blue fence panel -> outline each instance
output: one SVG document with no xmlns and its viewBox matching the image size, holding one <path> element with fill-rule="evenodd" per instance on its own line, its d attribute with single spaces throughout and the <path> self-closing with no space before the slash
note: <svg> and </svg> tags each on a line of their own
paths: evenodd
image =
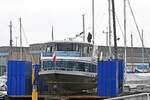
<svg viewBox="0 0 150 100">
<path fill-rule="evenodd" d="M 124 69 L 123 64 L 124 66 L 123 60 L 114 60 L 112 61 L 102 61 L 98 62 L 98 96 L 116 96 L 120 93 L 122 92 L 123 82 L 123 71 L 124 71 L 123 67 Z"/>
<path fill-rule="evenodd" d="M 28 92 L 29 91 L 31 95 L 32 87 L 32 64 L 31 62 L 21 61 L 8 61 L 8 72 L 7 76 L 8 74 L 7 86 L 8 90 L 7 88 L 7 94 L 10 95 L 14 95 L 16 96 L 19 95 L 17 96 L 22 95 L 26 95 Z M 27 80 L 28 77 L 31 80 Z M 30 89 L 26 88 L 29 87 L 30 87 Z"/>
<path fill-rule="evenodd" d="M 20 93 L 20 95 L 26 95 L 25 92 L 26 94 L 26 89 L 25 91 L 26 86 L 28 86 L 29 85 L 30 87 L 30 83 L 26 84 L 28 83 L 24 83 L 26 82 L 25 77 L 21 77 L 20 81 L 21 79 L 21 83 L 19 84 L 22 84 L 20 88 L 21 88 Z"/>
<path fill-rule="evenodd" d="M 32 94 L 32 84 L 31 86 L 32 82 L 32 79 L 29 77 L 25 79 L 25 84 L 31 84 L 29 85 L 25 85 L 25 89 L 23 90 L 25 90 L 25 94 L 28 95 Z"/>
<path fill-rule="evenodd" d="M 125 61 L 121 60 L 119 62 L 119 84 L 118 82 L 119 86 L 119 93 L 122 93 L 123 91 L 123 85 L 124 73 L 124 62 Z"/>
</svg>

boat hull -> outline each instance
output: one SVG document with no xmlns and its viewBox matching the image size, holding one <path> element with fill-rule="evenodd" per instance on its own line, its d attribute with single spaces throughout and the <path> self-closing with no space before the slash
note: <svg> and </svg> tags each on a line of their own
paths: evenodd
<svg viewBox="0 0 150 100">
<path fill-rule="evenodd" d="M 44 80 L 48 86 L 47 89 L 48 87 L 47 91 L 48 90 L 47 94 L 65 94 L 63 93 L 67 94 L 80 93 L 86 90 L 87 92 L 87 90 L 91 90 L 97 87 L 96 82 L 96 77 L 92 77 L 80 75 L 74 75 L 58 73 L 53 73 L 49 74 L 42 74 L 40 75 L 40 79 Z"/>
</svg>

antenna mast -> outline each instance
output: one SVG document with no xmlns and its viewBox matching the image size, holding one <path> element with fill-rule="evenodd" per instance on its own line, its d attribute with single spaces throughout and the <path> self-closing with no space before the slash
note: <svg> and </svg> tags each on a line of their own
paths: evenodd
<svg viewBox="0 0 150 100">
<path fill-rule="evenodd" d="M 23 56 L 22 51 L 23 51 L 22 48 L 22 27 L 21 18 L 19 18 L 20 26 L 20 60 L 23 60 Z"/>
<path fill-rule="evenodd" d="M 117 39 L 116 32 L 116 28 L 115 15 L 115 4 L 114 0 L 112 0 L 112 11 L 113 21 L 113 25 L 114 39 L 114 53 L 115 59 L 119 58 L 117 56 L 117 41 L 116 37 Z"/>
</svg>

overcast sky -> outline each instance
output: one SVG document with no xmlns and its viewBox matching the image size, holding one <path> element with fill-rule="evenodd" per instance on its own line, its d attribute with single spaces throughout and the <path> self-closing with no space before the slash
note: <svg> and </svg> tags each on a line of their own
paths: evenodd
<svg viewBox="0 0 150 100">
<path fill-rule="evenodd" d="M 9 45 L 9 21 L 12 20 L 13 24 L 13 43 L 14 47 L 16 45 L 16 41 L 15 37 L 19 37 L 19 17 L 21 17 L 22 18 L 23 32 L 25 35 L 23 35 L 23 45 L 26 46 L 29 44 L 38 43 L 42 43 L 46 42 L 51 41 L 51 27 L 53 24 L 54 28 L 54 39 L 57 40 L 62 40 L 66 39 L 70 37 L 74 37 L 78 33 L 82 32 L 82 14 L 85 14 L 85 21 L 86 37 L 88 32 L 91 32 L 92 21 L 91 18 L 91 6 L 92 0 L 0 0 L 0 46 L 5 46 Z M 150 47 L 150 27 L 149 29 L 150 23 L 150 12 L 149 14 L 150 6 L 150 1 L 148 0 L 130 0 L 139 28 L 144 30 L 144 42 L 146 47 Z M 106 34 L 102 33 L 103 30 L 107 31 L 106 29 L 108 26 L 108 1 L 106 0 L 95 0 L 95 43 L 98 45 L 106 45 Z M 134 46 L 141 46 L 141 42 L 132 17 L 128 4 L 127 7 L 127 45 L 130 46 L 130 36 L 132 32 L 133 36 Z M 123 0 L 115 0 L 116 6 L 116 11 L 117 17 L 122 28 L 123 30 Z M 117 21 L 117 37 L 121 38 L 118 42 L 118 45 L 122 46 L 124 45 L 123 41 L 123 34 L 121 31 Z M 82 40 L 80 36 L 77 40 Z M 19 45 L 19 38 L 16 40 L 18 40 L 17 44 Z M 113 39 L 112 42 L 113 44 Z"/>
</svg>

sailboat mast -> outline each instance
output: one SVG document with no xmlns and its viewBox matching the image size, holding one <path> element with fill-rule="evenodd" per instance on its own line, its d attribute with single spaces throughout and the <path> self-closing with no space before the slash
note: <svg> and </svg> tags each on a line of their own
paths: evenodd
<svg viewBox="0 0 150 100">
<path fill-rule="evenodd" d="M 23 56 L 22 51 L 23 53 L 22 46 L 22 27 L 21 18 L 19 18 L 20 26 L 20 60 L 23 60 Z"/>
<path fill-rule="evenodd" d="M 143 74 L 144 72 L 144 41 L 143 30 L 142 31 L 142 55 L 143 67 Z"/>
<path fill-rule="evenodd" d="M 124 55 L 125 59 L 124 57 L 125 63 L 125 68 L 126 66 L 126 58 L 127 54 L 126 53 L 126 46 L 127 48 L 126 41 L 126 0 L 124 0 Z"/>
<path fill-rule="evenodd" d="M 127 53 L 126 50 L 127 52 L 126 47 L 127 47 L 126 40 L 126 0 L 124 0 L 124 84 L 126 84 L 126 78 L 127 64 Z"/>
<path fill-rule="evenodd" d="M 10 26 L 9 24 L 10 30 L 10 45 L 9 56 L 9 60 L 12 60 L 12 40 L 13 42 L 12 37 L 12 21 L 10 21 Z"/>
<path fill-rule="evenodd" d="M 95 25 L 94 20 L 95 22 L 94 15 L 94 0 L 92 0 L 92 29 L 93 41 L 93 45 L 95 41 L 93 40 L 95 40 L 94 33 L 95 30 L 94 23 Z"/>
<path fill-rule="evenodd" d="M 111 2 L 112 1 L 108 0 L 108 24 L 109 28 L 108 26 L 109 36 L 109 57 L 113 56 L 112 55 L 111 50 L 111 8 L 110 10 L 111 6 Z"/>
<path fill-rule="evenodd" d="M 12 47 L 12 21 L 10 21 L 10 26 L 9 24 L 10 30 L 10 47 Z"/>
<path fill-rule="evenodd" d="M 132 73 L 134 69 L 133 62 L 133 38 L 131 33 L 131 59 L 132 69 Z"/>
<path fill-rule="evenodd" d="M 119 58 L 116 56 L 118 55 L 117 52 L 117 40 L 116 31 L 116 27 L 115 14 L 115 4 L 114 0 L 112 0 L 112 13 L 113 21 L 113 25 L 114 39 L 114 55 L 115 59 Z"/>
</svg>

